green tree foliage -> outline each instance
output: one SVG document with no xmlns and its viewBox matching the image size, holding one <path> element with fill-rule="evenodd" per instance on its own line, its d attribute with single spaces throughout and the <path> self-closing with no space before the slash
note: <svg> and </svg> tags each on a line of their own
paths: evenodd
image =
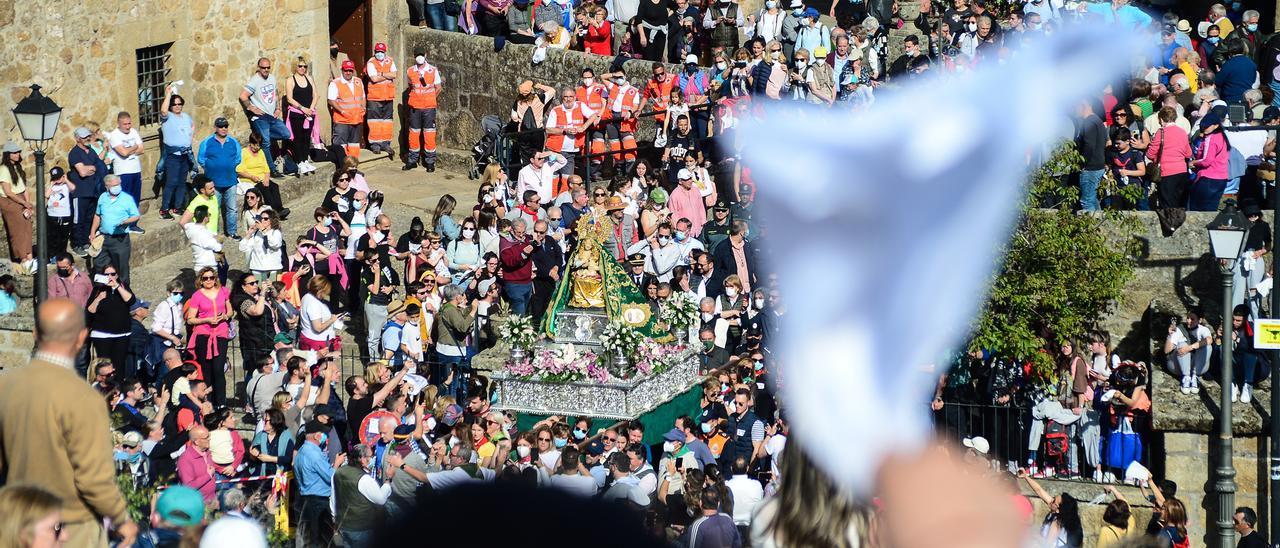
<svg viewBox="0 0 1280 548">
<path fill-rule="evenodd" d="M 1070 210 L 1079 193 L 1064 175 L 1078 170 L 1082 159 L 1070 143 L 1057 148 L 1048 160 L 1029 176 L 1026 206 L 1014 234 L 1003 250 L 1003 265 L 992 284 L 988 301 L 974 328 L 969 349 L 988 349 L 999 355 L 1032 361 L 1041 379 L 1048 379 L 1059 340 L 1084 336 L 1121 295 L 1125 284 L 1134 276 L 1136 241 L 1133 237 L 1137 225 L 1118 213 L 1078 214 Z M 1104 223 L 1121 229 L 1109 237 L 1103 230 Z"/>
</svg>

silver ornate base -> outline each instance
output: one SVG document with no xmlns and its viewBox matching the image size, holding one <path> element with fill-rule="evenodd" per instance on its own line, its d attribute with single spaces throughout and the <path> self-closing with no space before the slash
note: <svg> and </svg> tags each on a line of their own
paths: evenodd
<svg viewBox="0 0 1280 548">
<path fill-rule="evenodd" d="M 609 321 L 606 312 L 602 309 L 571 309 L 567 308 L 560 311 L 556 317 L 556 330 L 552 340 L 556 343 L 570 343 L 576 346 L 588 345 L 595 347 L 600 347 L 600 335 Z"/>
<path fill-rule="evenodd" d="M 551 382 L 513 377 L 504 372 L 495 372 L 492 377 L 497 395 L 496 409 L 547 415 L 578 415 L 621 420 L 633 420 L 684 392 L 699 381 L 699 358 L 695 352 L 690 351 L 675 365 L 658 375 L 640 376 L 627 380 L 598 383 L 590 381 L 562 382 Z"/>
</svg>

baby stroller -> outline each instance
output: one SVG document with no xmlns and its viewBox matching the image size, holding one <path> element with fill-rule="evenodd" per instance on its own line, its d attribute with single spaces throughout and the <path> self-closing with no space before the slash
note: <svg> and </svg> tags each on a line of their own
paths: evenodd
<svg viewBox="0 0 1280 548">
<path fill-rule="evenodd" d="M 478 179 L 489 164 L 498 161 L 500 155 L 499 138 L 504 124 L 498 116 L 492 115 L 486 115 L 481 119 L 482 136 L 473 147 L 473 164 L 469 173 L 469 179 Z"/>
</svg>

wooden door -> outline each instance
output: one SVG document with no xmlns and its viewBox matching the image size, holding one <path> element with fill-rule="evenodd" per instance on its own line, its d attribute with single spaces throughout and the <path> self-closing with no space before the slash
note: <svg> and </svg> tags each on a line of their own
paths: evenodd
<svg viewBox="0 0 1280 548">
<path fill-rule="evenodd" d="M 372 22 L 370 0 L 331 0 L 329 5 L 330 36 L 337 41 L 340 51 L 347 54 L 360 69 L 371 55 L 373 45 L 370 41 Z M 364 70 L 357 70 L 358 75 Z"/>
</svg>

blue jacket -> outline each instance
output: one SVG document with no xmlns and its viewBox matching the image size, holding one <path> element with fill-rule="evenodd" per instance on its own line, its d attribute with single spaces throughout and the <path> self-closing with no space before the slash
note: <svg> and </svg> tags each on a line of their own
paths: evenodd
<svg viewBox="0 0 1280 548">
<path fill-rule="evenodd" d="M 1241 54 L 1233 57 L 1224 62 L 1216 77 L 1217 86 L 1223 100 L 1229 103 L 1237 103 L 1243 101 L 1243 93 L 1252 87 L 1253 83 L 1258 77 L 1258 69 L 1253 60 L 1246 55 Z"/>
<path fill-rule="evenodd" d="M 234 137 L 228 136 L 225 143 L 219 143 L 214 134 L 210 135 L 200 143 L 197 161 L 208 177 L 213 180 L 216 188 L 223 189 L 231 187 L 237 184 L 236 168 L 241 161 L 241 146 Z"/>
</svg>

